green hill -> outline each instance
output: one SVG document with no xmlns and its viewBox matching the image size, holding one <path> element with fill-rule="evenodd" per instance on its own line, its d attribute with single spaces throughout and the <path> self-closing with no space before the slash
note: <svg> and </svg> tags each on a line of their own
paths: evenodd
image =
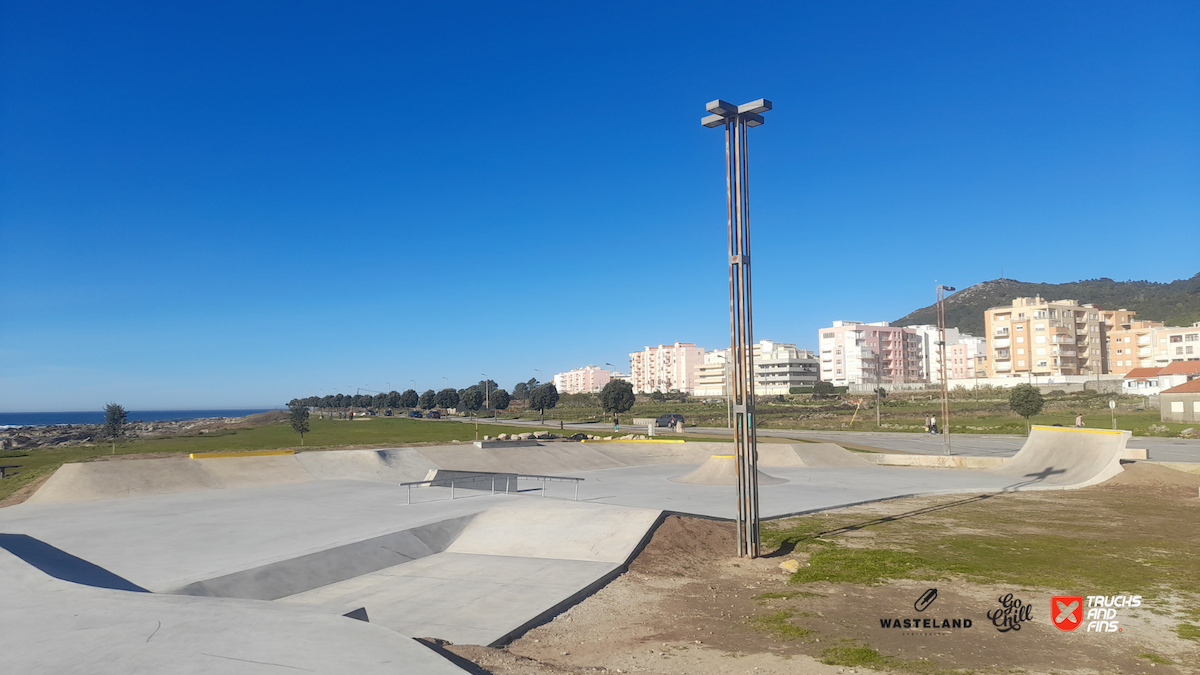
<svg viewBox="0 0 1200 675">
<path fill-rule="evenodd" d="M 987 308 L 1011 304 L 1013 298 L 1039 296 L 1049 300 L 1073 299 L 1081 303 L 1091 303 L 1106 309 L 1123 308 L 1136 311 L 1139 319 L 1161 321 L 1170 326 L 1188 326 L 1200 320 L 1200 272 L 1189 279 L 1160 284 L 1141 280 L 1120 282 L 1105 278 L 1058 284 L 1035 283 L 1004 279 L 983 282 L 949 295 L 946 299 L 946 325 L 974 335 L 984 335 L 984 313 Z M 931 305 L 912 312 L 891 323 L 898 326 L 938 323 L 935 306 Z"/>
</svg>

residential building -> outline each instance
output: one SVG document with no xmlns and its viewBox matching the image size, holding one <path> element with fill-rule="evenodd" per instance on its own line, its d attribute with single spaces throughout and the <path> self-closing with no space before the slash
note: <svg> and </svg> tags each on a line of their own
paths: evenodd
<svg viewBox="0 0 1200 675">
<path fill-rule="evenodd" d="M 820 363 L 816 354 L 810 350 L 797 348 L 796 344 L 780 343 L 769 340 L 762 340 L 753 345 L 755 394 L 760 395 L 788 394 L 792 387 L 812 387 L 820 378 Z M 724 349 L 705 353 L 704 362 L 697 370 L 693 395 L 703 397 L 724 397 L 730 393 L 727 387 L 730 377 L 730 349 Z"/>
<path fill-rule="evenodd" d="M 646 346 L 642 352 L 630 353 L 631 381 L 635 393 L 667 392 L 672 391 L 693 392 L 696 370 L 704 361 L 704 350 L 693 343 L 681 343 L 677 342 L 671 345 Z"/>
<path fill-rule="evenodd" d="M 1160 420 L 1164 422 L 1191 423 L 1200 422 L 1200 379 L 1194 379 L 1161 392 L 1159 397 L 1160 405 Z"/>
<path fill-rule="evenodd" d="M 908 327 L 893 327 L 887 322 L 864 323 L 855 321 L 834 321 L 832 327 L 819 329 L 819 340 L 821 379 L 837 386 L 871 383 L 922 383 L 920 343 L 916 330 Z"/>
<path fill-rule="evenodd" d="M 1154 338 L 1157 329 L 1161 329 L 1165 326 L 1160 322 L 1134 320 L 1130 317 L 1129 323 L 1115 323 L 1107 332 L 1106 344 L 1108 360 L 1108 372 L 1123 376 L 1136 369 L 1154 367 Z"/>
<path fill-rule="evenodd" d="M 1169 327 L 1156 329 L 1152 337 L 1154 365 L 1164 366 L 1175 361 L 1183 361 L 1200 360 L 1200 321 L 1189 327 Z"/>
<path fill-rule="evenodd" d="M 553 380 L 555 386 L 559 393 L 564 394 L 591 393 L 598 393 L 612 378 L 614 372 L 592 365 L 561 373 L 555 374 Z"/>
<path fill-rule="evenodd" d="M 1174 361 L 1160 369 L 1157 375 L 1159 388 L 1165 390 L 1183 384 L 1192 380 L 1200 378 L 1200 361 Z"/>
<path fill-rule="evenodd" d="M 986 372 L 977 373 L 977 364 L 980 357 L 986 356 L 986 339 L 961 332 L 956 328 L 948 326 L 945 330 L 945 338 L 947 350 L 947 379 L 971 379 L 979 376 L 986 377 Z M 938 327 L 933 325 L 915 325 L 910 327 L 917 332 L 921 382 L 940 383 L 941 379 L 938 339 Z"/>
<path fill-rule="evenodd" d="M 1105 339 L 1108 328 L 1129 321 L 1134 313 L 1126 310 L 1104 311 L 1091 304 L 1081 305 L 1074 300 L 1048 301 L 1040 297 L 1014 299 L 1011 305 L 989 308 L 985 313 L 986 336 L 988 343 L 986 363 L 989 377 L 1045 377 L 1101 374 L 1107 372 L 1105 361 Z"/>
<path fill-rule="evenodd" d="M 1135 395 L 1151 395 L 1159 392 L 1159 386 L 1158 375 L 1162 368 L 1156 367 L 1142 367 L 1132 369 L 1123 376 L 1123 393 Z"/>
</svg>

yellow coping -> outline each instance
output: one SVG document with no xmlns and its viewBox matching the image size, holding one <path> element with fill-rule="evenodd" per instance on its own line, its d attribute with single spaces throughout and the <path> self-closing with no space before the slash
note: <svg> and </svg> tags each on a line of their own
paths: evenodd
<svg viewBox="0 0 1200 675">
<path fill-rule="evenodd" d="M 1032 428 L 1039 429 L 1043 429 L 1057 431 L 1065 431 L 1081 433 L 1115 434 L 1122 434 L 1123 432 L 1119 430 L 1112 430 L 1092 429 L 1069 427 L 1060 427 L 1040 425 L 1033 425 Z"/>
<path fill-rule="evenodd" d="M 730 459 L 735 458 L 735 455 L 711 455 L 710 458 L 715 458 L 724 459 L 728 458 Z"/>
<path fill-rule="evenodd" d="M 231 452 L 192 453 L 188 456 L 192 459 L 225 458 L 233 458 L 267 456 L 294 455 L 295 450 L 276 450 L 272 451 Z"/>
<path fill-rule="evenodd" d="M 579 441 L 582 443 L 684 443 L 684 440 L 621 440 L 617 439 L 609 440 L 588 440 L 587 439 Z"/>
</svg>

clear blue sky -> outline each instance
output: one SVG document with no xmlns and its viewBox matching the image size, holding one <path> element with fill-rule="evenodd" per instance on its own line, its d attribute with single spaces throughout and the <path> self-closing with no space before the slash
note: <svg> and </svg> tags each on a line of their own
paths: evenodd
<svg viewBox="0 0 1200 675">
<path fill-rule="evenodd" d="M 1045 283 L 1100 277 L 1168 281 L 1200 272 L 1200 4 L 1192 2 L 887 2 L 758 4 L 730 13 L 726 3 L 51 2 L 7 0 L 0 13 L 0 411 L 97 409 L 110 400 L 137 409 L 280 405 L 293 396 L 371 388 L 466 386 L 487 373 L 503 385 L 590 363 L 628 365 L 628 352 L 677 339 L 716 349 L 728 341 L 722 134 L 699 126 L 707 100 L 770 98 L 768 124 L 751 132 L 756 336 L 813 347 L 817 328 L 835 319 L 891 320 L 933 300 L 934 279 L 960 287 L 1001 276 Z"/>
</svg>

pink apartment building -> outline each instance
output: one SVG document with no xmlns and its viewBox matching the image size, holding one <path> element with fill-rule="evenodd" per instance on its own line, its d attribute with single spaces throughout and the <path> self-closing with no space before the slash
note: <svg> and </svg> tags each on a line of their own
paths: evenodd
<svg viewBox="0 0 1200 675">
<path fill-rule="evenodd" d="M 904 327 L 891 327 L 888 322 L 865 323 L 853 321 L 833 321 L 833 327 L 819 329 L 821 380 L 831 382 L 837 387 L 851 384 L 894 383 L 916 383 L 922 381 L 918 336 L 916 329 Z"/>
<path fill-rule="evenodd" d="M 631 376 L 630 380 L 635 393 L 650 393 L 654 391 L 668 392 L 674 390 L 692 392 L 695 386 L 697 371 L 704 361 L 704 350 L 693 343 L 676 343 L 672 345 L 659 345 L 655 347 L 645 347 L 643 351 L 630 354 Z"/>
<path fill-rule="evenodd" d="M 554 375 L 553 381 L 556 388 L 561 394 L 592 393 L 598 393 L 612 378 L 612 372 L 593 365 L 583 367 Z"/>
</svg>

